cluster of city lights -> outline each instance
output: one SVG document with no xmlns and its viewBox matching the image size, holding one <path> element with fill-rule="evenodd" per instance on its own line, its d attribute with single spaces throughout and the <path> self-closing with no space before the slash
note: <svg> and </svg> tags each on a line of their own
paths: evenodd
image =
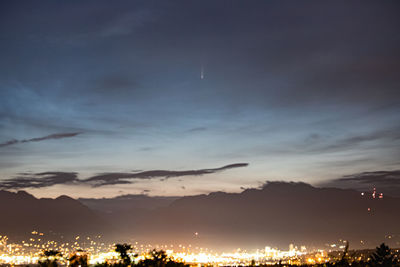
<svg viewBox="0 0 400 267">
<path fill-rule="evenodd" d="M 0 236 L 0 264 L 10 264 L 14 265 L 29 264 L 34 264 L 44 259 L 43 252 L 51 250 L 58 251 L 63 255 L 57 258 L 60 263 L 68 264 L 68 258 L 73 254 L 78 252 L 87 256 L 89 264 L 93 264 L 107 262 L 111 263 L 118 261 L 119 255 L 115 250 L 115 244 L 109 244 L 101 240 L 101 235 L 90 237 L 86 237 L 76 236 L 73 241 L 63 243 L 51 240 L 46 240 L 45 234 L 35 230 L 31 232 L 30 238 L 17 243 L 10 243 L 7 236 Z M 168 257 L 178 262 L 184 262 L 190 264 L 236 265 L 248 265 L 252 263 L 262 264 L 275 263 L 281 261 L 293 264 L 305 262 L 312 260 L 307 255 L 306 247 L 302 246 L 299 250 L 295 245 L 290 245 L 288 251 L 282 251 L 278 249 L 267 247 L 250 252 L 239 248 L 232 252 L 228 253 L 217 253 L 207 248 L 181 245 L 176 246 L 172 245 L 164 245 L 140 244 L 136 241 L 132 246 L 131 256 L 137 262 L 149 257 L 149 253 L 153 248 L 157 250 L 164 250 Z M 319 251 L 316 256 L 312 258 L 315 262 L 324 262 L 330 260 L 325 252 Z"/>
<path fill-rule="evenodd" d="M 166 251 L 167 257 L 177 262 L 183 262 L 192 265 L 210 265 L 228 266 L 251 265 L 283 263 L 300 265 L 303 264 L 312 264 L 329 262 L 334 259 L 327 253 L 333 251 L 339 252 L 343 250 L 347 241 L 343 240 L 339 240 L 338 244 L 327 244 L 328 250 L 318 250 L 308 251 L 305 246 L 296 247 L 291 243 L 286 251 L 281 250 L 267 246 L 265 248 L 252 251 L 248 251 L 240 248 L 228 253 L 218 253 L 206 248 L 188 245 L 177 245 L 141 244 L 134 242 L 131 246 L 130 256 L 136 262 L 151 257 L 149 252 L 153 249 Z M 62 264 L 67 265 L 70 257 L 75 254 L 84 255 L 88 260 L 88 264 L 94 264 L 107 262 L 112 263 L 119 261 L 119 255 L 115 250 L 115 244 L 103 241 L 101 235 L 91 237 L 85 236 L 86 237 L 77 236 L 71 241 L 64 243 L 46 239 L 46 235 L 38 231 L 32 231 L 29 238 L 18 243 L 10 243 L 8 236 L 0 235 L 0 265 L 5 264 L 16 265 L 31 264 L 35 264 L 45 259 L 43 252 L 52 250 L 60 252 L 61 256 L 53 256 Z"/>
</svg>

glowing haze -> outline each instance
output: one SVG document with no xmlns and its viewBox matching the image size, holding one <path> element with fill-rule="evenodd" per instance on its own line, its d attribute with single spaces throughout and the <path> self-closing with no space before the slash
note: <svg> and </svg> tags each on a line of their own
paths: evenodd
<svg viewBox="0 0 400 267">
<path fill-rule="evenodd" d="M 144 193 L 152 195 L 188 195 L 219 190 L 237 192 L 249 187 L 257 187 L 266 180 L 302 181 L 317 184 L 345 175 L 371 171 L 392 171 L 400 168 L 400 137 L 399 72 L 400 68 L 399 1 L 331 2 L 241 1 L 97 1 L 1 1 L 0 6 L 0 69 L 0 189 L 26 190 L 39 197 L 66 194 L 76 197 L 99 197 L 133 193 Z"/>
</svg>

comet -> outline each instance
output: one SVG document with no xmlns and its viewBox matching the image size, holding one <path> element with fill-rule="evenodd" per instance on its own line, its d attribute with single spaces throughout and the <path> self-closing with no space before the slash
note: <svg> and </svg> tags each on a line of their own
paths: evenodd
<svg viewBox="0 0 400 267">
<path fill-rule="evenodd" d="M 204 66 L 202 65 L 201 67 L 200 78 L 203 79 L 204 79 Z"/>
</svg>

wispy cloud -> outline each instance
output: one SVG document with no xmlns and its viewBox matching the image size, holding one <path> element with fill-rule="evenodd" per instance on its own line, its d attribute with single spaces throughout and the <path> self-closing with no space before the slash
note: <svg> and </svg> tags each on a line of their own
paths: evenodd
<svg viewBox="0 0 400 267">
<path fill-rule="evenodd" d="M 365 135 L 353 136 L 336 141 L 335 143 L 320 147 L 319 149 L 323 151 L 333 151 L 352 148 L 356 146 L 359 146 L 365 143 L 370 142 L 386 140 L 387 141 L 395 141 L 400 139 L 399 128 L 394 128 L 396 129 L 383 130 L 368 134 Z"/>
<path fill-rule="evenodd" d="M 35 188 L 39 188 L 51 186 L 59 184 L 69 184 L 79 182 L 77 178 L 77 173 L 73 172 L 45 172 L 41 173 L 35 173 L 31 174 L 27 173 L 20 174 L 20 176 L 0 181 L 0 189 L 14 189 Z"/>
<path fill-rule="evenodd" d="M 196 132 L 202 132 L 207 131 L 207 128 L 205 127 L 194 127 L 196 128 L 192 128 L 187 131 L 189 132 L 193 132 L 191 133 Z"/>
<path fill-rule="evenodd" d="M 131 183 L 125 179 L 143 179 L 164 178 L 168 178 L 186 176 L 194 176 L 205 175 L 214 173 L 234 168 L 247 167 L 249 163 L 237 163 L 228 165 L 218 168 L 203 169 L 195 170 L 176 171 L 166 170 L 154 170 L 138 172 L 130 173 L 105 173 L 94 176 L 85 180 L 85 182 L 91 183 L 95 186 L 100 186 L 114 184 L 122 184 Z"/>
<path fill-rule="evenodd" d="M 174 177 L 189 176 L 197 176 L 211 174 L 235 168 L 247 167 L 249 163 L 236 163 L 217 168 L 204 169 L 179 171 L 163 170 L 154 170 L 126 173 L 120 172 L 99 174 L 86 179 L 78 179 L 78 173 L 74 172 L 53 172 L 31 173 L 22 173 L 18 176 L 0 181 L 0 189 L 12 189 L 35 188 L 39 188 L 62 184 L 86 184 L 95 187 L 120 184 L 128 184 L 132 183 L 131 179 L 145 179 L 164 178 L 166 179 Z"/>
<path fill-rule="evenodd" d="M 78 132 L 74 132 L 72 133 L 58 133 L 45 136 L 41 137 L 34 138 L 28 139 L 24 139 L 20 140 L 14 139 L 1 143 L 0 142 L 0 147 L 3 147 L 12 145 L 20 143 L 37 142 L 53 139 L 60 139 L 74 137 L 82 133 Z"/>
</svg>

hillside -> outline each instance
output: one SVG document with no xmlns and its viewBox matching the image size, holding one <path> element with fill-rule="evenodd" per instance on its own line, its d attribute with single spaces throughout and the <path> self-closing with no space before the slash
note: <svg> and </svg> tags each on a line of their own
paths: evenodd
<svg viewBox="0 0 400 267">
<path fill-rule="evenodd" d="M 24 191 L 20 191 L 16 193 L 5 191 L 0 191 L 0 213 L 2 218 L 0 221 L 0 234 L 5 234 L 14 239 L 25 238 L 34 230 L 51 234 L 54 238 L 58 238 L 62 235 L 66 238 L 75 236 L 80 234 L 93 235 L 105 232 L 111 231 L 111 229 L 104 220 L 103 220 L 87 207 L 78 201 L 66 196 L 61 196 L 55 199 L 46 198 L 38 199 Z"/>
<path fill-rule="evenodd" d="M 330 242 L 336 242 L 340 239 L 350 240 L 352 247 L 361 246 L 361 239 L 365 246 L 373 246 L 384 240 L 386 235 L 397 235 L 400 231 L 398 223 L 400 216 L 400 199 L 387 197 L 383 199 L 373 199 L 368 195 L 362 196 L 358 191 L 329 188 L 317 188 L 301 183 L 275 183 L 268 184 L 261 189 L 250 189 L 238 194 L 217 192 L 206 195 L 193 196 L 180 198 L 167 207 L 161 208 L 144 214 L 135 221 L 130 230 L 133 235 L 143 239 L 149 239 L 159 242 L 166 242 L 170 240 L 178 240 L 185 243 L 192 242 L 200 245 L 227 246 L 231 247 L 244 246 L 261 247 L 267 244 L 285 247 L 290 243 L 320 246 Z"/>
</svg>

